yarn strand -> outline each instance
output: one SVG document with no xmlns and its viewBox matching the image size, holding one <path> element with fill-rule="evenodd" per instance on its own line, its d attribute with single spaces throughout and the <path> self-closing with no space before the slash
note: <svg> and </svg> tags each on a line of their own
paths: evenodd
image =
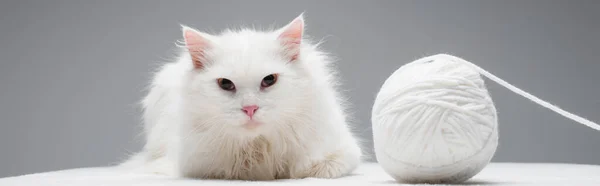
<svg viewBox="0 0 600 186">
<path fill-rule="evenodd" d="M 565 117 L 596 130 L 600 130 L 600 125 L 594 122 L 579 116 L 571 113 L 562 109 L 527 92 L 520 89 L 498 77 L 487 71 L 472 63 L 457 57 L 449 55 L 439 54 L 448 57 L 455 61 L 467 64 L 473 68 L 481 74 L 495 82 L 516 93 L 538 104 L 559 114 Z"/>
</svg>

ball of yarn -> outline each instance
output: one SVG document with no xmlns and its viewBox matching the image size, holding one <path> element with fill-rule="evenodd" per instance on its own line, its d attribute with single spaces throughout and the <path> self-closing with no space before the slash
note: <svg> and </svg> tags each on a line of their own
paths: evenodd
<svg viewBox="0 0 600 186">
<path fill-rule="evenodd" d="M 385 171 L 398 181 L 409 183 L 458 183 L 469 179 L 482 170 L 489 162 L 496 150 L 498 142 L 497 117 L 496 109 L 492 100 L 479 73 L 461 59 L 450 55 L 440 54 L 419 59 L 403 66 L 397 70 L 385 81 L 376 98 L 372 112 L 372 122 L 375 152 L 378 161 Z"/>
</svg>

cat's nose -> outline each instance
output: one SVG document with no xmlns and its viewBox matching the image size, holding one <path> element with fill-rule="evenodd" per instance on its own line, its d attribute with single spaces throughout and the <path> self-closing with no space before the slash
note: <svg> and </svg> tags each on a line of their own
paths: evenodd
<svg viewBox="0 0 600 186">
<path fill-rule="evenodd" d="M 254 114 L 258 109 L 259 107 L 256 105 L 250 105 L 248 106 L 244 106 L 241 110 L 247 114 L 245 115 L 247 115 L 252 119 Z"/>
</svg>

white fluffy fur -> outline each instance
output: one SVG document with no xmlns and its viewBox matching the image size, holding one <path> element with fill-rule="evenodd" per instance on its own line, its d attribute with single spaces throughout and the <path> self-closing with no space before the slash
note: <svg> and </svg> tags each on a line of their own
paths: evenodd
<svg viewBox="0 0 600 186">
<path fill-rule="evenodd" d="M 226 31 L 219 35 L 205 35 L 215 46 L 206 51 L 209 63 L 201 70 L 195 69 L 188 51 L 183 51 L 177 61 L 164 65 L 155 76 L 149 93 L 143 101 L 146 141 L 144 149 L 124 163 L 123 166 L 136 167 L 144 171 L 177 176 L 214 179 L 268 180 L 282 178 L 300 178 L 309 177 L 332 178 L 340 177 L 353 171 L 360 161 L 361 151 L 348 126 L 339 95 L 335 90 L 336 80 L 327 56 L 305 40 L 301 44 L 298 59 L 288 63 L 283 47 L 277 37 L 281 30 L 267 32 L 244 29 L 239 31 Z M 245 104 L 257 104 L 260 108 L 253 118 L 263 124 L 254 130 L 242 127 L 248 117 L 239 109 Z M 279 78 L 276 84 L 264 90 L 259 89 L 262 77 L 279 72 Z M 234 82 L 237 89 L 234 93 L 221 90 L 216 82 L 216 78 L 227 78 Z"/>
</svg>

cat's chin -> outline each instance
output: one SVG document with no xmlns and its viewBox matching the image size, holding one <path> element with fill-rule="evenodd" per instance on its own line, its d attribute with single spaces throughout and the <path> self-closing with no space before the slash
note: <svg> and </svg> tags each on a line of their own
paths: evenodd
<svg viewBox="0 0 600 186">
<path fill-rule="evenodd" d="M 235 127 L 235 135 L 238 135 L 238 137 L 247 138 L 252 138 L 260 135 L 265 133 L 267 129 L 261 121 L 247 119 L 241 122 L 240 123 L 240 124 Z"/>
<path fill-rule="evenodd" d="M 261 127 L 262 123 L 254 120 L 249 120 L 245 122 L 242 126 L 244 128 L 248 130 L 254 130 L 260 127 Z"/>
</svg>

